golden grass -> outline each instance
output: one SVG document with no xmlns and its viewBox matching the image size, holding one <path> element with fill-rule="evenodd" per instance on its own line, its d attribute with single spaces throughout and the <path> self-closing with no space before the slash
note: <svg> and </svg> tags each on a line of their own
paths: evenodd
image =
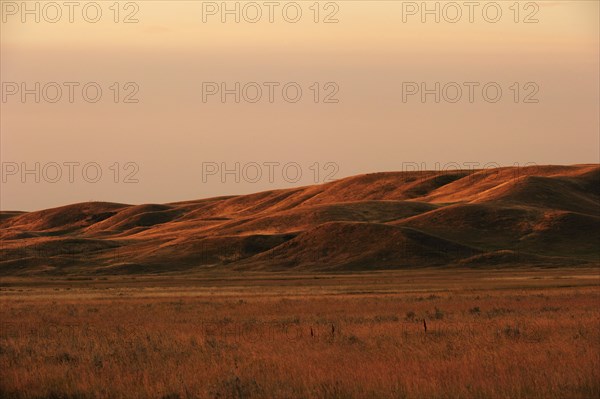
<svg viewBox="0 0 600 399">
<path fill-rule="evenodd" d="M 329 276 L 318 279 L 313 276 L 250 277 L 245 281 L 236 278 L 202 279 L 153 279 L 43 282 L 22 280 L 3 284 L 1 295 L 0 371 L 0 398 L 491 398 L 598 398 L 600 394 L 600 293 L 597 271 L 572 272 L 558 271 L 465 272 L 429 271 Z M 427 320 L 428 333 L 424 333 L 423 318 Z"/>
</svg>

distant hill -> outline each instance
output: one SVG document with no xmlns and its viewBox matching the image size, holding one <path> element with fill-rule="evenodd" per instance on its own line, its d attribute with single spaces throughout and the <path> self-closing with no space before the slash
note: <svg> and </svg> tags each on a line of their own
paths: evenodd
<svg viewBox="0 0 600 399">
<path fill-rule="evenodd" d="M 600 265 L 600 165 L 575 165 L 441 172 L 391 172 L 360 175 L 321 185 L 160 205 L 131 205 L 95 202 L 70 205 L 36 212 L 0 212 L 0 275 L 60 275 L 180 272 L 199 269 L 340 271 L 409 268 L 429 266 L 454 267 L 519 266 Z"/>
</svg>

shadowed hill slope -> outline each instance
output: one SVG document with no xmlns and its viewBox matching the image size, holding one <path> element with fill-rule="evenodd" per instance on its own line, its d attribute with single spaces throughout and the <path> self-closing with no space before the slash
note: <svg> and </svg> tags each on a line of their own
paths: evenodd
<svg viewBox="0 0 600 399">
<path fill-rule="evenodd" d="M 596 165 L 540 166 L 467 171 L 433 172 L 385 172 L 350 177 L 326 184 L 252 194 L 166 204 L 131 205 L 95 202 L 70 205 L 36 212 L 0 212 L 0 274 L 89 274 L 177 272 L 196 269 L 273 270 L 370 270 L 428 266 L 575 265 L 600 265 L 600 167 Z"/>
</svg>

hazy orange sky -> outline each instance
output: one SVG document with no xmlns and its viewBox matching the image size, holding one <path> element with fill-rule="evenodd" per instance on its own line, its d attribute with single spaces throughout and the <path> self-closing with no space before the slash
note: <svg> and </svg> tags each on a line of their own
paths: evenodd
<svg viewBox="0 0 600 399">
<path fill-rule="evenodd" d="M 221 14 L 204 15 L 222 2 L 182 1 L 120 2 L 117 18 L 112 1 L 82 2 L 69 23 L 66 6 L 61 9 L 62 18 L 53 24 L 56 13 L 43 2 L 28 2 L 32 10 L 39 3 L 41 21 L 35 22 L 35 15 L 22 15 L 21 2 L 1 1 L 2 17 L 0 34 L 2 95 L 0 128 L 3 175 L 0 208 L 31 210 L 90 200 L 132 203 L 166 202 L 311 184 L 336 171 L 334 178 L 375 171 L 401 170 L 409 163 L 423 164 L 428 170 L 444 164 L 563 164 L 599 162 L 599 10 L 597 1 L 519 1 L 480 2 L 470 23 L 462 1 L 457 2 L 463 15 L 458 22 L 452 24 L 456 9 L 441 1 L 439 24 L 429 15 L 424 23 L 407 1 L 355 1 L 319 2 L 317 24 L 314 1 L 279 2 L 269 23 L 264 2 L 226 2 L 232 9 L 238 3 L 251 19 L 257 3 L 264 15 L 257 22 L 221 20 Z M 203 82 L 233 83 L 296 82 L 304 91 L 298 103 L 286 102 L 276 88 L 274 102 L 267 101 L 235 103 L 231 94 L 224 104 L 216 94 L 203 103 Z M 473 103 L 465 99 L 435 103 L 431 94 L 423 104 L 418 94 L 402 100 L 406 81 L 421 84 L 478 82 Z M 270 182 L 266 167 L 256 183 L 228 174 L 224 183 L 218 175 L 202 176 L 207 162 L 218 165 L 279 163 Z M 55 81 L 64 88 L 62 99 L 55 103 L 33 100 L 34 95 L 7 94 L 24 81 L 29 88 Z M 80 88 L 90 81 L 102 87 L 102 98 L 96 103 L 85 102 Z M 103 176 L 94 184 L 81 177 L 81 165 L 96 162 Z M 504 91 L 497 103 L 486 102 L 480 88 L 492 81 Z M 98 23 L 85 21 L 80 8 L 92 2 L 103 12 Z M 299 164 L 303 177 L 294 183 L 282 177 L 283 164 Z M 22 166 L 35 170 L 35 162 L 47 167 L 37 183 L 35 173 L 20 176 Z M 290 16 L 299 7 L 303 14 L 297 23 L 287 22 L 280 10 L 287 5 Z M 135 103 L 122 103 L 134 86 L 125 86 L 129 81 L 139 88 Z M 63 177 L 52 183 L 52 162 L 62 166 Z M 64 82 L 80 83 L 69 103 Z M 323 103 L 323 97 L 337 86 L 336 103 Z M 490 3 L 498 4 L 503 14 L 497 23 L 491 23 L 495 10 Z M 72 183 L 67 178 L 68 162 L 77 162 Z M 119 82 L 119 103 L 113 102 L 113 82 Z M 319 82 L 319 103 L 314 103 L 314 82 Z M 124 183 L 130 171 L 139 182 Z M 137 23 L 122 23 L 130 13 Z M 322 23 L 328 14 L 338 23 Z M 515 87 L 519 87 L 519 102 L 514 101 Z M 115 177 L 114 163 L 122 172 Z M 539 102 L 524 103 L 525 97 Z M 316 178 L 314 163 L 321 172 Z"/>
</svg>

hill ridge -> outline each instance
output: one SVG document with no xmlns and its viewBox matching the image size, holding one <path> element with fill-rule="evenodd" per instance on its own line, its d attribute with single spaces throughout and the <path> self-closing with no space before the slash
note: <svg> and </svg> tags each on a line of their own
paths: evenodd
<svg viewBox="0 0 600 399">
<path fill-rule="evenodd" d="M 108 202 L 86 202 L 31 212 L 0 212 L 0 275 L 132 273 L 187 271 L 205 268 L 229 268 L 237 270 L 361 270 L 432 266 L 447 266 L 600 264 L 600 166 L 595 164 L 569 166 L 504 167 L 495 169 L 411 172 L 381 172 L 352 176 L 320 185 L 265 191 L 246 195 L 226 196 L 161 204 L 130 205 Z"/>
</svg>

